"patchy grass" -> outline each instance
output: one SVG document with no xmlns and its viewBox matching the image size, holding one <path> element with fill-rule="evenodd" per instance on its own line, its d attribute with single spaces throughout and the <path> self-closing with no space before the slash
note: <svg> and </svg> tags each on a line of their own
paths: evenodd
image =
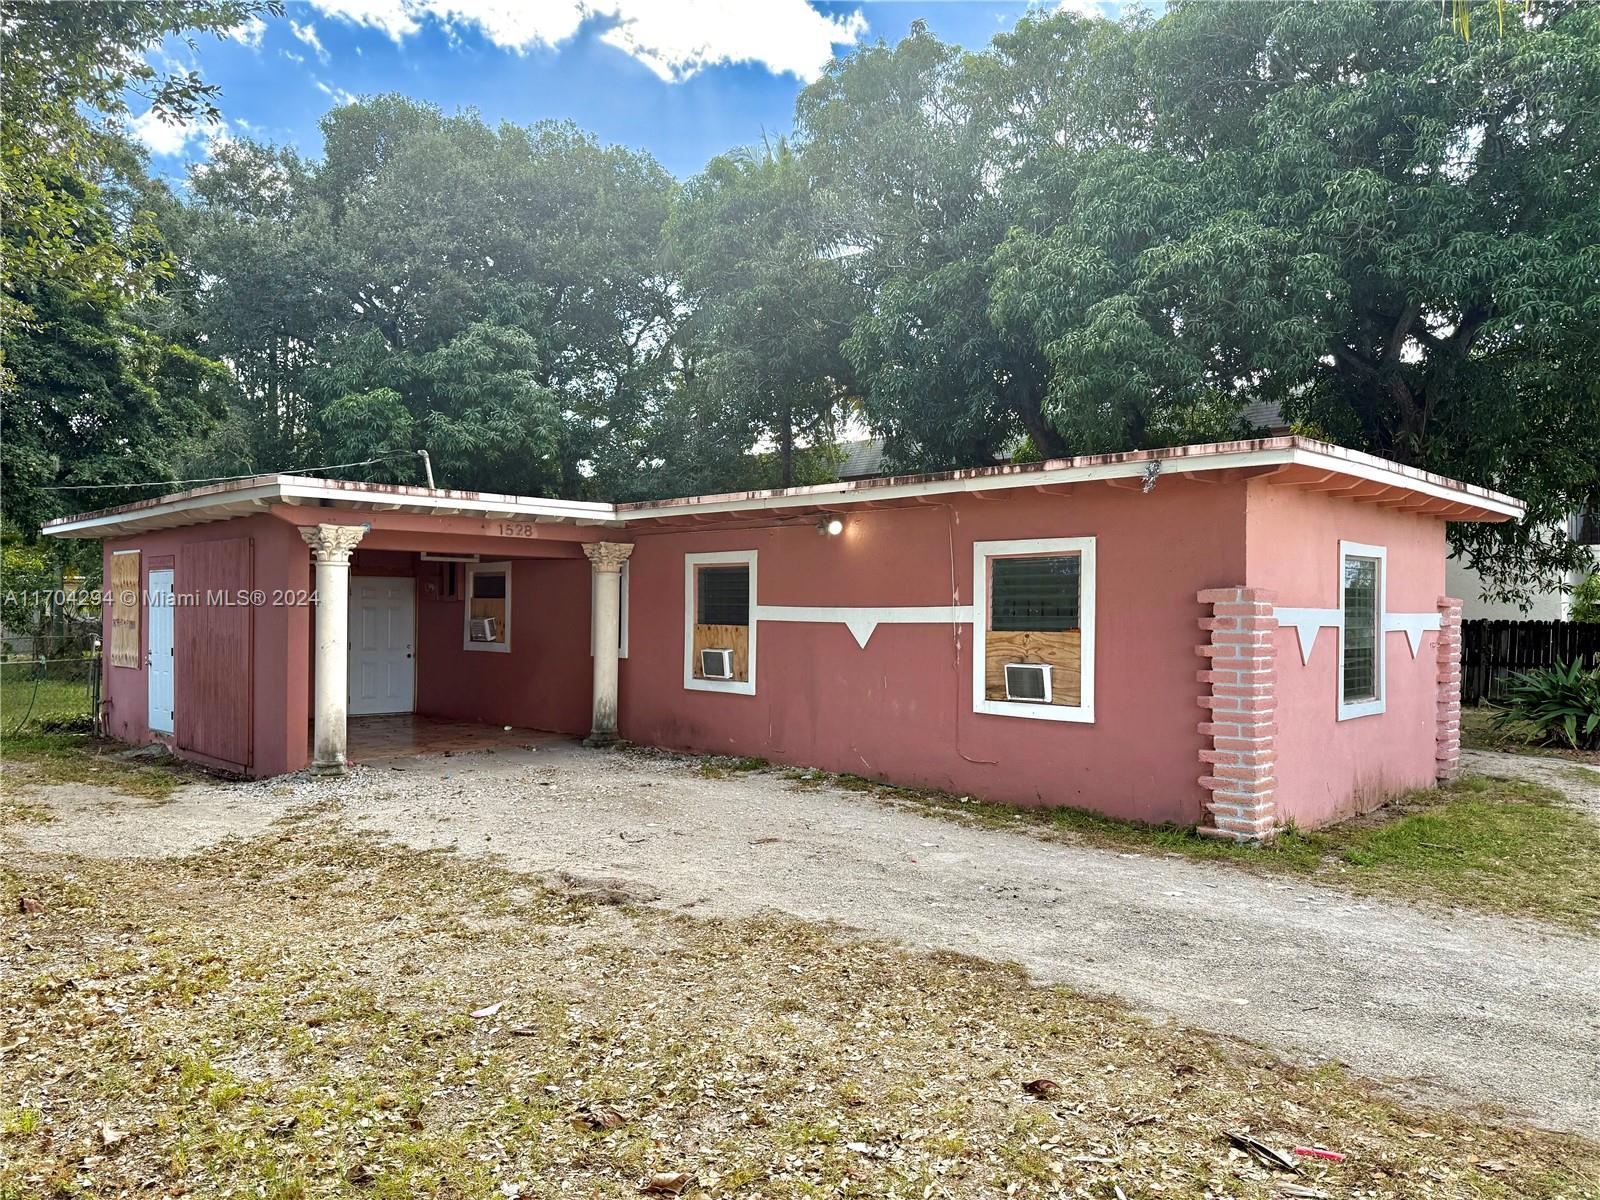
<svg viewBox="0 0 1600 1200">
<path fill-rule="evenodd" d="M 763 770 L 770 765 L 765 759 L 747 756 L 743 757 L 710 756 L 699 759 L 695 770 L 705 778 L 728 778 Z"/>
<path fill-rule="evenodd" d="M 1548 744 L 1540 741 L 1538 732 L 1532 725 L 1517 722 L 1504 729 L 1496 728 L 1493 722 L 1498 710 L 1490 705 L 1463 706 L 1461 714 L 1461 743 L 1463 748 L 1564 758 L 1600 767 L 1600 752 L 1580 750 L 1558 744 Z"/>
<path fill-rule="evenodd" d="M 1342 1165 L 1308 1160 L 1298 1184 L 1332 1196 L 1428 1198 L 1597 1197 L 1600 1150 L 1593 1142 L 1399 1105 L 1334 1065 L 1296 1066 L 1247 1046 L 1146 1022 L 1110 1005 L 1029 984 L 1020 971 L 958 957 L 908 952 L 789 919 L 712 921 L 582 902 L 475 859 L 397 850 L 315 818 L 177 862 L 51 858 L 0 866 L 0 903 L 14 915 L 18 893 L 43 901 L 44 915 L 0 917 L 0 1197 L 151 1195 L 439 1197 L 629 1196 L 653 1172 L 690 1172 L 686 1196 L 938 1196 L 1223 1197 L 1268 1200 L 1287 1178 L 1228 1147 L 1222 1130 L 1246 1130 L 1276 1148 L 1320 1143 L 1349 1155 Z M 1043 1077 L 1059 1085 L 1041 1101 L 1022 1084 Z"/>
<path fill-rule="evenodd" d="M 1406 794 L 1373 813 L 1321 830 L 1284 829 L 1270 845 L 1253 845 L 1208 839 L 1188 827 L 1143 825 L 1070 808 L 1022 809 L 937 792 L 891 787 L 853 776 L 833 777 L 820 772 L 789 772 L 787 776 L 801 789 L 829 783 L 969 824 L 1029 833 L 1046 839 L 1132 852 L 1176 854 L 1272 874 L 1291 874 L 1365 894 L 1390 895 L 1536 919 L 1591 934 L 1600 934 L 1600 824 L 1539 785 L 1489 776 L 1475 776 Z"/>
<path fill-rule="evenodd" d="M 165 799 L 180 785 L 207 777 L 202 772 L 175 761 L 158 761 L 112 757 L 129 749 L 124 744 L 80 734 L 45 733 L 8 737 L 0 742 L 0 822 L 29 819 L 24 814 L 42 807 L 25 800 L 33 788 L 56 784 L 92 784 L 135 797 L 157 800 Z"/>
</svg>

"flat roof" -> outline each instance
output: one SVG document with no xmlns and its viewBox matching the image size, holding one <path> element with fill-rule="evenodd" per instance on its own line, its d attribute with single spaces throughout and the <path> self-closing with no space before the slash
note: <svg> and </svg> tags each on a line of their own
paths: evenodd
<svg viewBox="0 0 1600 1200">
<path fill-rule="evenodd" d="M 1512 496 L 1297 435 L 909 475 L 853 480 L 819 485 L 618 504 L 355 482 L 279 474 L 230 481 L 53 520 L 42 527 L 46 535 L 70 538 L 98 538 L 228 519 L 284 504 L 364 511 L 477 516 L 616 528 L 635 523 L 808 508 L 823 509 L 944 495 L 1118 480 L 1159 480 L 1168 474 L 1251 474 L 1278 483 L 1406 509 L 1451 520 L 1496 522 L 1522 517 L 1527 507 Z"/>
</svg>

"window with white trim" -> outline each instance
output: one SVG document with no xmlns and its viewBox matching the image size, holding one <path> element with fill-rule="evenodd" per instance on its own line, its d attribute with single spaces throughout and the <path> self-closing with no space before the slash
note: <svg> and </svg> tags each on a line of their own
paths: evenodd
<svg viewBox="0 0 1600 1200">
<path fill-rule="evenodd" d="M 685 687 L 689 689 L 755 694 L 756 633 L 755 606 L 757 569 L 755 550 L 685 555 Z"/>
<path fill-rule="evenodd" d="M 509 652 L 510 646 L 511 598 L 511 563 L 467 563 L 464 614 L 464 649 L 477 651 Z"/>
<path fill-rule="evenodd" d="M 1385 640 L 1384 635 L 1386 548 L 1340 542 L 1340 647 L 1338 720 L 1382 713 L 1385 709 Z"/>
<path fill-rule="evenodd" d="M 973 697 L 975 713 L 1083 723 L 1093 721 L 1095 541 L 1094 537 L 975 542 L 974 546 L 974 616 Z"/>
</svg>

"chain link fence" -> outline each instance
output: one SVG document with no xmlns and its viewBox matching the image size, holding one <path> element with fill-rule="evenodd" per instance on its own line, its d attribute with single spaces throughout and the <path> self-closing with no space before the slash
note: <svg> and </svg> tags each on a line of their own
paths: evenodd
<svg viewBox="0 0 1600 1200">
<path fill-rule="evenodd" d="M 76 629 L 66 633 L 33 635 L 27 638 L 25 648 L 8 638 L 7 652 L 0 659 L 0 733 L 11 738 L 25 732 L 96 732 L 101 696 L 101 658 L 97 635 Z"/>
</svg>

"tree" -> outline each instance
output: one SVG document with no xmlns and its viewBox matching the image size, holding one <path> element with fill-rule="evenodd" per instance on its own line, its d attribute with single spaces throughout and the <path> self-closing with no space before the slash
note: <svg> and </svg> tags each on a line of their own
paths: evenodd
<svg viewBox="0 0 1600 1200">
<path fill-rule="evenodd" d="M 940 43 L 919 22 L 899 45 L 866 47 L 839 63 L 801 94 L 795 114 L 806 163 L 842 215 L 839 244 L 856 252 L 849 262 L 869 297 L 843 346 L 863 393 L 865 417 L 888 438 L 889 460 L 899 467 L 932 469 L 986 462 L 1005 452 L 1026 432 L 1045 453 L 1059 453 L 1064 444 L 1041 414 L 1046 366 L 1036 347 L 1010 336 L 987 319 L 992 255 L 1013 219 L 1005 199 L 994 186 L 991 137 L 979 117 L 981 99 L 961 50 Z"/>
<path fill-rule="evenodd" d="M 718 157 L 688 185 L 665 230 L 670 263 L 681 283 L 686 315 L 677 337 L 695 364 L 697 398 L 715 408 L 719 428 L 738 428 L 747 445 L 769 440 L 775 447 L 780 486 L 796 482 L 797 445 L 830 445 L 840 418 L 850 370 L 840 348 L 860 303 L 841 264 L 838 232 L 799 157 L 782 140 L 773 148 Z"/>
<path fill-rule="evenodd" d="M 864 389 L 865 409 L 901 465 L 965 465 L 1026 433 L 1036 454 L 1121 450 L 1230 435 L 1246 403 L 1273 400 L 1302 428 L 1351 446 L 1525 496 L 1530 519 L 1510 530 L 1462 526 L 1452 534 L 1473 561 L 1512 590 L 1571 566 L 1571 545 L 1546 533 L 1599 489 L 1600 405 L 1591 368 L 1600 328 L 1600 130 L 1590 117 L 1600 99 L 1600 8 L 1567 3 L 1507 13 L 1504 37 L 1466 42 L 1424 5 L 1175 3 L 1159 21 L 1136 15 L 1119 24 L 1031 13 L 983 54 L 965 55 L 917 28 L 900 46 L 866 48 L 803 93 L 797 109 L 806 158 L 826 185 L 854 201 L 851 233 L 870 300 L 846 345 Z"/>
<path fill-rule="evenodd" d="M 389 459 L 365 472 L 371 478 L 415 480 L 416 449 L 429 449 L 442 482 L 454 487 L 586 495 L 638 469 L 639 422 L 664 384 L 675 302 L 659 262 L 661 233 L 674 185 L 649 157 L 600 144 L 568 124 L 490 128 L 472 113 L 449 115 L 399 96 L 382 96 L 334 109 L 323 119 L 324 158 L 308 163 L 286 150 L 243 143 L 226 147 L 195 178 L 193 257 L 210 282 L 198 312 L 208 342 L 233 363 L 238 387 L 222 453 L 241 456 L 240 469 L 276 468 L 290 461 Z"/>
<path fill-rule="evenodd" d="M 282 14 L 280 0 L 105 0 L 91 4 L 58 4 L 32 0 L 0 2 L 0 25 L 5 37 L 4 71 L 0 75 L 0 196 L 12 234 L 2 272 L 8 304 L 14 304 L 15 281 L 47 277 L 90 294 L 115 293 L 134 297 L 149 283 L 151 264 L 130 259 L 116 231 L 106 229 L 95 239 L 82 237 L 81 226 L 97 224 L 94 192 L 61 186 L 70 177 L 97 183 L 107 176 L 138 175 L 140 158 L 120 134 L 130 95 L 142 96 L 159 119 L 175 123 L 218 120 L 217 89 L 187 70 L 162 74 L 146 60 L 149 48 L 167 36 L 199 32 L 225 33 L 264 13 Z M 13 321 L 26 314 L 10 308 L 0 315 Z"/>
<path fill-rule="evenodd" d="M 121 134 L 129 94 L 142 95 L 161 119 L 177 121 L 216 119 L 215 89 L 187 71 L 163 76 L 144 61 L 151 43 L 186 30 L 226 31 L 263 12 L 281 11 L 275 3 L 240 0 L 220 3 L 0 4 L 6 54 L 0 93 L 0 199 L 7 213 L 0 269 L 4 364 L 0 369 L 0 431 L 5 462 L 0 497 L 9 531 L 35 537 L 40 521 L 71 509 L 121 502 L 137 494 L 102 485 L 168 479 L 184 446 L 205 433 L 218 408 L 219 367 L 170 330 L 175 269 L 157 210 L 175 211 L 169 193 L 145 176 L 142 154 Z"/>
</svg>

